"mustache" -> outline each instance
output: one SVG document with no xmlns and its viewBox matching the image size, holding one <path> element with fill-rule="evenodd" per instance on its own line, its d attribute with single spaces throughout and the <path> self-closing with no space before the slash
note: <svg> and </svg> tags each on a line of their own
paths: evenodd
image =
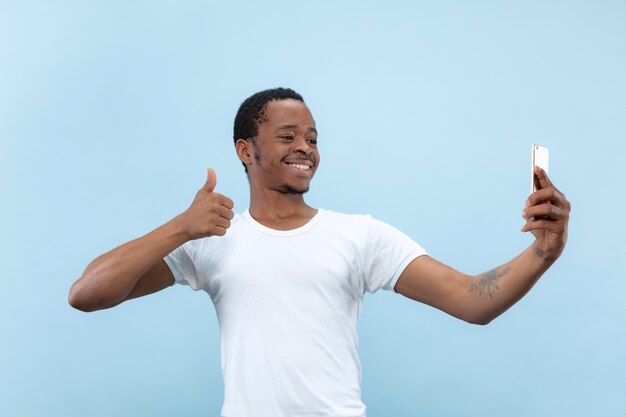
<svg viewBox="0 0 626 417">
<path fill-rule="evenodd" d="M 308 161 L 314 164 L 314 160 L 312 156 L 303 155 L 299 155 L 297 156 L 293 156 L 284 158 L 283 161 L 286 162 Z"/>
</svg>

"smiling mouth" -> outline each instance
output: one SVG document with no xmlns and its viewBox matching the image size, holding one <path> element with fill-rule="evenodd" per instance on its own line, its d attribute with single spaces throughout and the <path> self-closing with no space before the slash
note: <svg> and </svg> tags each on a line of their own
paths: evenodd
<svg viewBox="0 0 626 417">
<path fill-rule="evenodd" d="M 307 165 L 302 164 L 288 163 L 286 164 L 288 165 L 295 168 L 300 170 L 307 171 L 311 169 L 311 167 Z"/>
</svg>

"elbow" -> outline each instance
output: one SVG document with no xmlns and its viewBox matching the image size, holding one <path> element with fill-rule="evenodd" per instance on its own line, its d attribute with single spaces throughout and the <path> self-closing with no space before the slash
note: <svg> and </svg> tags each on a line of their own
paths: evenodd
<svg viewBox="0 0 626 417">
<path fill-rule="evenodd" d="M 93 302 L 84 294 L 85 292 L 82 287 L 80 280 L 78 280 L 71 286 L 68 297 L 68 302 L 70 306 L 74 308 L 83 312 L 91 312 L 97 310 Z"/>
<path fill-rule="evenodd" d="M 476 325 L 484 326 L 489 324 L 490 322 L 491 324 L 492 319 L 479 319 L 481 320 L 478 320 L 466 321 L 471 324 Z"/>
<path fill-rule="evenodd" d="M 464 317 L 463 320 L 470 324 L 483 326 L 487 325 L 493 321 L 496 317 L 497 316 L 483 315 L 485 314 L 481 315 L 476 315 Z"/>
<path fill-rule="evenodd" d="M 81 297 L 78 290 L 76 288 L 76 282 L 70 289 L 68 300 L 69 305 L 74 308 L 81 311 L 86 312 L 92 311 Z"/>
</svg>

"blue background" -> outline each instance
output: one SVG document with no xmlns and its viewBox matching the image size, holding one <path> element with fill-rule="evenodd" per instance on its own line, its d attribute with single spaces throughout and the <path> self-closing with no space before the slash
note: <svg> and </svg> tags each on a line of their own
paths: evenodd
<svg viewBox="0 0 626 417">
<path fill-rule="evenodd" d="M 626 277 L 623 271 L 626 201 L 626 3 L 619 1 L 330 2 L 138 1 L 0 1 L 0 165 L 2 270 L 0 292 L 0 416 L 218 416 L 222 401 L 218 330 L 214 310 L 207 295 L 178 286 L 107 311 L 84 315 L 67 305 L 68 288 L 95 256 L 146 233 L 186 209 L 204 182 L 208 166 L 217 170 L 217 190 L 233 198 L 238 212 L 248 207 L 248 185 L 232 144 L 232 122 L 238 106 L 248 95 L 265 88 L 287 85 L 303 94 L 318 123 L 322 163 L 307 199 L 312 206 L 354 213 L 370 213 L 408 233 L 438 259 L 466 273 L 477 274 L 509 260 L 531 243 L 531 236 L 520 232 L 522 207 L 528 193 L 530 145 L 537 142 L 551 148 L 551 177 L 572 203 L 569 244 L 563 256 L 524 299 L 487 327 L 473 326 L 387 291 L 367 296 L 359 325 L 363 396 L 370 416 L 626 416 Z"/>
</svg>

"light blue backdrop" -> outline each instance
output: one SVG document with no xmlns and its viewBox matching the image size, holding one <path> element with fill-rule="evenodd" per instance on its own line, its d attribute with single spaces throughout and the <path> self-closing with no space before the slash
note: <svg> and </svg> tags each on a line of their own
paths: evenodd
<svg viewBox="0 0 626 417">
<path fill-rule="evenodd" d="M 534 142 L 550 147 L 552 179 L 573 203 L 569 244 L 563 256 L 526 298 L 487 327 L 473 326 L 392 293 L 368 294 L 359 326 L 363 393 L 369 416 L 626 416 L 626 275 L 623 270 L 626 202 L 626 3 L 619 1 L 330 2 L 128 1 L 0 1 L 0 167 L 2 271 L 0 290 L 0 416 L 215 416 L 220 412 L 223 392 L 219 362 L 218 327 L 209 297 L 180 286 L 109 310 L 86 315 L 70 308 L 66 300 L 69 287 L 96 255 L 146 233 L 184 210 L 204 181 L 208 165 L 217 170 L 217 190 L 233 198 L 239 211 L 248 207 L 247 182 L 232 145 L 232 120 L 241 100 L 260 89 L 288 85 L 303 94 L 319 125 L 322 163 L 307 199 L 312 205 L 347 212 L 370 213 L 408 233 L 438 259 L 468 273 L 479 273 L 507 261 L 531 243 L 531 236 L 520 233 L 522 208 L 529 188 L 529 147 Z"/>
</svg>

